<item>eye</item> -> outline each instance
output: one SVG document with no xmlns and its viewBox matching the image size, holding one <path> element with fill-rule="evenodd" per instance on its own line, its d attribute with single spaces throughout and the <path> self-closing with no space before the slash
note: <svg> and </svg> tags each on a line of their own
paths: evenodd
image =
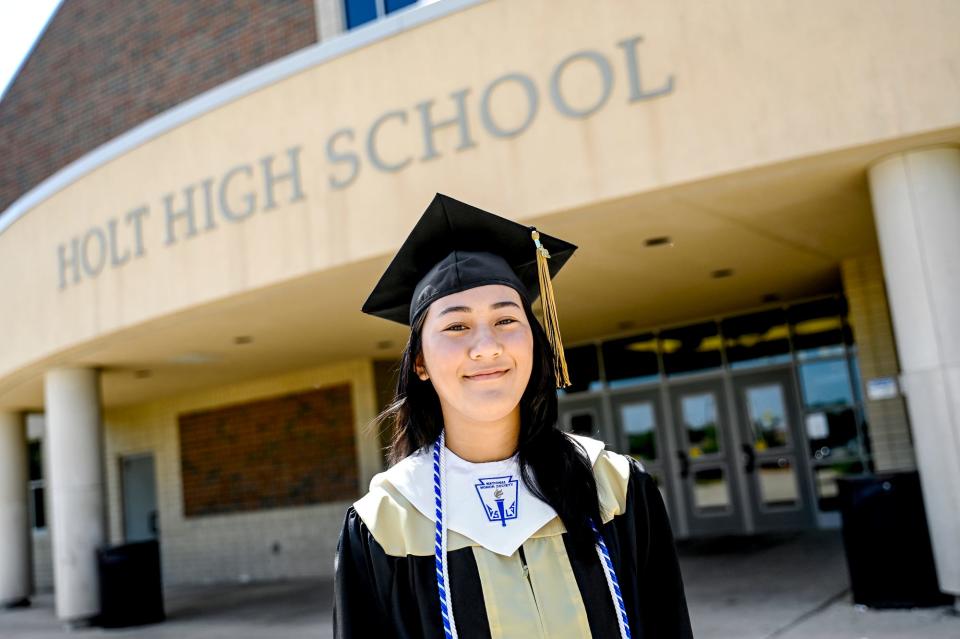
<svg viewBox="0 0 960 639">
<path fill-rule="evenodd" d="M 454 324 L 444 329 L 444 331 L 461 332 L 461 330 L 465 330 L 467 327 L 463 324 L 457 323 L 459 324 Z"/>
<path fill-rule="evenodd" d="M 498 325 L 503 324 L 516 323 L 517 321 L 516 319 L 512 318 L 505 318 L 503 319 L 498 321 L 497 323 Z"/>
</svg>

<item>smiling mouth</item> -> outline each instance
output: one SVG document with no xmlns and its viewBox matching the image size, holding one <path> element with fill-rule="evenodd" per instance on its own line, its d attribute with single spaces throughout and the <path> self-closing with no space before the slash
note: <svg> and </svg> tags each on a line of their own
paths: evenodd
<svg viewBox="0 0 960 639">
<path fill-rule="evenodd" d="M 472 375 L 465 375 L 464 377 L 469 380 L 476 381 L 480 381 L 497 379 L 505 375 L 508 371 L 508 369 L 502 370 L 494 371 Z"/>
</svg>

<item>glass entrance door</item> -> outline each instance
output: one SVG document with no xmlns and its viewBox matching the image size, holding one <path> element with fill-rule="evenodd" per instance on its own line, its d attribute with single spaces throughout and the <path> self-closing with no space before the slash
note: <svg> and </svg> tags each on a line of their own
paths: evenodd
<svg viewBox="0 0 960 639">
<path fill-rule="evenodd" d="M 805 453 L 804 436 L 790 371 L 785 369 L 734 376 L 734 386 L 737 399 L 742 445 L 742 470 L 745 475 L 749 503 L 756 531 L 794 530 L 813 525 L 815 521 L 814 502 Z"/>
<path fill-rule="evenodd" d="M 602 440 L 606 443 L 608 448 L 612 447 L 611 430 L 603 412 L 603 401 L 598 395 L 572 398 L 562 397 L 558 403 L 558 420 L 563 430 L 575 434 Z"/>
<path fill-rule="evenodd" d="M 677 458 L 682 498 L 690 536 L 743 532 L 743 517 L 733 476 L 736 471 L 736 452 L 733 448 L 727 422 L 727 409 L 721 380 L 713 379 L 673 385 L 669 389 L 678 446 Z"/>
<path fill-rule="evenodd" d="M 665 483 L 672 474 L 672 465 L 667 450 L 667 428 L 661 406 L 659 388 L 619 393 L 611 396 L 612 411 L 618 439 L 615 443 L 615 450 L 638 459 L 648 473 L 654 477 L 669 511 L 672 516 L 672 502 L 668 497 Z"/>
</svg>

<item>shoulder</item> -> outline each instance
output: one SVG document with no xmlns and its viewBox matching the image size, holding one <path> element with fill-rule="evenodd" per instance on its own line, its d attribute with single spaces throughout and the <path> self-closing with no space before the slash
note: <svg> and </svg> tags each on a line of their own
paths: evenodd
<svg viewBox="0 0 960 639">
<path fill-rule="evenodd" d="M 653 481 L 652 477 L 645 470 L 641 462 L 632 457 L 606 449 L 604 442 L 592 438 L 574 435 L 567 435 L 583 448 L 592 464 L 597 487 L 603 521 L 606 522 L 625 512 L 627 508 L 627 502 L 634 490 L 645 492 L 645 484 Z"/>
<path fill-rule="evenodd" d="M 414 504 L 398 487 L 405 486 L 407 490 L 432 490 L 432 469 L 427 465 L 430 457 L 420 453 L 414 453 L 387 470 L 374 476 L 371 481 L 368 493 L 354 503 L 351 508 L 386 554 L 396 557 L 411 555 L 427 556 L 433 554 L 433 520 Z M 452 550 L 468 545 L 468 540 L 450 530 L 447 546 Z"/>
</svg>

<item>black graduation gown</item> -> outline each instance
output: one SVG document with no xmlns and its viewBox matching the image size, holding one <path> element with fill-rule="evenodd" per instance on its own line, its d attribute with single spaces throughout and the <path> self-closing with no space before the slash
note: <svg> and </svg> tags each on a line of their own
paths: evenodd
<svg viewBox="0 0 960 639">
<path fill-rule="evenodd" d="M 415 638 L 443 638 L 438 599 L 430 522 L 422 529 L 428 540 L 417 550 L 389 541 L 390 553 L 376 539 L 386 539 L 394 532 L 385 529 L 408 524 L 410 519 L 422 517 L 418 511 L 376 518 L 375 527 L 384 529 L 376 536 L 358 512 L 357 503 L 347 511 L 338 546 L 335 573 L 334 635 L 343 639 L 382 637 Z M 672 532 L 661 496 L 652 477 L 634 460 L 604 450 L 605 459 L 619 458 L 620 482 L 606 480 L 611 464 L 594 464 L 599 488 L 621 493 L 619 512 L 601 527 L 617 573 L 633 637 L 681 639 L 693 637 Z M 514 597 L 499 600 L 511 611 L 490 610 L 485 591 L 495 598 L 502 594 L 494 589 L 512 584 L 506 580 L 529 578 L 525 565 L 522 577 L 491 573 L 486 566 L 489 551 L 474 544 L 448 551 L 448 568 L 454 615 L 459 636 L 465 639 L 492 639 L 517 635 L 505 618 L 519 614 L 540 631 L 524 630 L 524 636 L 556 637 L 558 631 L 565 636 L 591 636 L 597 638 L 616 638 L 620 636 L 613 604 L 601 563 L 596 553 L 574 551 L 567 532 L 553 536 L 553 546 L 566 553 L 582 606 L 573 597 L 565 602 L 542 602 L 544 588 L 555 588 L 555 578 L 541 584 L 541 602 L 532 597 L 526 610 Z M 573 607 L 586 613 L 580 625 L 547 626 Z M 528 542 L 519 551 L 521 561 Z M 559 517 L 553 522 L 563 530 Z"/>
</svg>

